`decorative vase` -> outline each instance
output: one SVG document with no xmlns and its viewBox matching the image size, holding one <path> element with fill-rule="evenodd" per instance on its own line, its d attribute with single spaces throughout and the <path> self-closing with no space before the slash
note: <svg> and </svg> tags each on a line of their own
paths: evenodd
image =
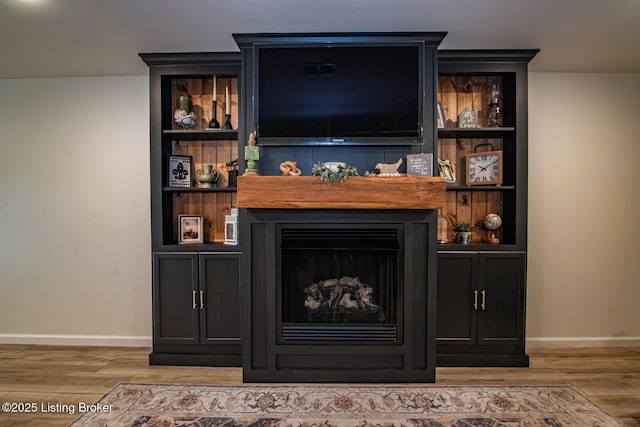
<svg viewBox="0 0 640 427">
<path fill-rule="evenodd" d="M 463 244 L 468 244 L 470 241 L 471 232 L 470 231 L 467 231 L 463 232 L 458 232 L 460 242 Z"/>
<path fill-rule="evenodd" d="M 213 168 L 214 164 L 203 164 L 202 169 L 198 169 L 196 174 L 198 182 L 200 183 L 202 188 L 212 188 L 214 183 L 218 180 L 219 174 L 218 176 L 218 171 Z"/>
<path fill-rule="evenodd" d="M 448 222 L 447 218 L 445 214 L 442 210 L 439 210 L 438 215 L 437 235 L 437 239 L 438 243 L 448 243 Z"/>
<path fill-rule="evenodd" d="M 191 98 L 187 93 L 179 96 L 177 101 L 178 107 L 174 112 L 174 120 L 176 124 L 186 129 L 192 127 L 196 124 L 195 119 L 195 113 L 193 110 L 193 103 Z"/>
</svg>

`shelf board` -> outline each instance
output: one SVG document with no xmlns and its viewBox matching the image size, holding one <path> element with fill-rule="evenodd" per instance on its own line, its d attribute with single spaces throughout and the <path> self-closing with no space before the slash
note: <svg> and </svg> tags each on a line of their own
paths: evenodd
<svg viewBox="0 0 640 427">
<path fill-rule="evenodd" d="M 480 251 L 485 252 L 502 252 L 525 251 L 526 249 L 512 242 L 505 243 L 503 242 L 496 244 L 492 244 L 482 241 L 472 241 L 467 244 L 451 241 L 446 243 L 437 243 L 437 253 L 444 253 L 467 252 L 467 251 L 474 252 Z"/>
<path fill-rule="evenodd" d="M 515 186 L 507 186 L 503 185 L 499 186 L 494 185 L 478 186 L 469 186 L 450 184 L 446 184 L 446 191 L 469 191 L 480 190 L 487 191 L 485 190 L 502 191 L 510 191 L 515 190 Z"/>
<path fill-rule="evenodd" d="M 179 244 L 176 242 L 167 243 L 153 249 L 153 253 L 170 252 L 241 252 L 242 248 L 238 245 L 225 244 L 224 242 L 219 242 L 207 242 L 196 244 Z"/>
<path fill-rule="evenodd" d="M 187 129 L 181 130 L 164 130 L 162 131 L 164 135 L 170 135 L 176 139 L 181 140 L 237 140 L 238 136 L 238 130 L 195 130 Z"/>
<path fill-rule="evenodd" d="M 512 127 L 488 127 L 484 128 L 438 128 L 438 137 L 443 138 L 501 138 L 514 132 L 516 128 Z"/>
<path fill-rule="evenodd" d="M 234 187 L 209 188 L 189 187 L 163 187 L 163 191 L 167 192 L 180 193 L 201 192 L 199 193 L 214 192 L 236 192 L 238 188 Z"/>
</svg>

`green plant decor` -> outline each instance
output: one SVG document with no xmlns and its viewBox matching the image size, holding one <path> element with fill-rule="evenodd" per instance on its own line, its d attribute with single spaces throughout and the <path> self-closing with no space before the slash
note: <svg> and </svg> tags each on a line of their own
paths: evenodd
<svg viewBox="0 0 640 427">
<path fill-rule="evenodd" d="M 318 162 L 312 166 L 312 172 L 311 170 L 313 176 L 319 176 L 322 181 L 329 182 L 344 182 L 348 177 L 355 176 L 359 176 L 357 169 L 355 167 L 347 165 L 346 167 L 338 166 L 337 171 L 333 171 L 320 162 Z"/>
<path fill-rule="evenodd" d="M 456 223 L 453 228 L 454 228 L 454 231 L 459 232 L 470 232 L 475 230 L 475 226 L 472 226 L 471 223 L 467 222 L 459 222 L 461 223 Z"/>
</svg>

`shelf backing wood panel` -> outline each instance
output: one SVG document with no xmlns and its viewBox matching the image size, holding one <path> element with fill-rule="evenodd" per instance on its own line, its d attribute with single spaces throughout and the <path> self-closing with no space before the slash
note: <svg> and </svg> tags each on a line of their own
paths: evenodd
<svg viewBox="0 0 640 427">
<path fill-rule="evenodd" d="M 489 90 L 490 92 L 489 81 L 491 78 L 495 79 L 502 92 L 502 77 L 496 75 L 491 77 L 487 75 L 445 74 L 438 76 L 438 100 L 443 103 L 446 119 L 447 127 L 457 127 L 457 123 L 458 115 L 466 108 L 472 108 L 478 110 L 478 127 L 487 127 L 489 122 Z"/>
<path fill-rule="evenodd" d="M 224 229 L 225 217 L 231 213 L 231 209 L 237 206 L 237 197 L 235 192 L 206 192 L 190 193 L 173 193 L 173 235 L 176 242 L 178 234 L 177 225 L 178 215 L 183 214 L 201 215 L 203 219 L 203 242 L 219 243 L 224 241 Z M 219 174 L 219 178 L 216 184 L 216 188 L 224 188 L 229 186 L 229 173 L 225 163 L 238 158 L 238 149 L 236 141 L 226 140 L 217 140 L 215 141 L 173 141 L 172 146 L 172 153 L 178 155 L 187 155 L 192 157 L 192 184 L 196 187 L 200 186 L 197 182 L 197 171 L 202 168 L 202 164 L 213 164 Z"/>
<path fill-rule="evenodd" d="M 178 98 L 184 89 L 191 96 L 195 117 L 196 125 L 189 129 L 196 130 L 202 130 L 206 129 L 213 116 L 212 111 L 214 96 L 214 75 L 209 76 L 182 78 L 173 79 L 171 94 L 173 104 L 172 115 L 178 105 Z M 229 101 L 230 119 L 233 129 L 238 129 L 238 79 L 236 76 L 220 75 L 216 75 L 215 93 L 216 107 L 216 119 L 222 128 L 225 120 L 226 104 L 226 88 L 229 87 Z M 173 121 L 172 126 L 173 130 L 183 129 Z"/>
</svg>

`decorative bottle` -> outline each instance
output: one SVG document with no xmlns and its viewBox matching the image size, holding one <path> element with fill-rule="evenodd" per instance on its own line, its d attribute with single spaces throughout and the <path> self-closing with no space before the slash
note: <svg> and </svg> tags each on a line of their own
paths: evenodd
<svg viewBox="0 0 640 427">
<path fill-rule="evenodd" d="M 442 209 L 441 208 L 438 212 L 437 236 L 438 243 L 448 243 L 448 221 Z"/>
</svg>

